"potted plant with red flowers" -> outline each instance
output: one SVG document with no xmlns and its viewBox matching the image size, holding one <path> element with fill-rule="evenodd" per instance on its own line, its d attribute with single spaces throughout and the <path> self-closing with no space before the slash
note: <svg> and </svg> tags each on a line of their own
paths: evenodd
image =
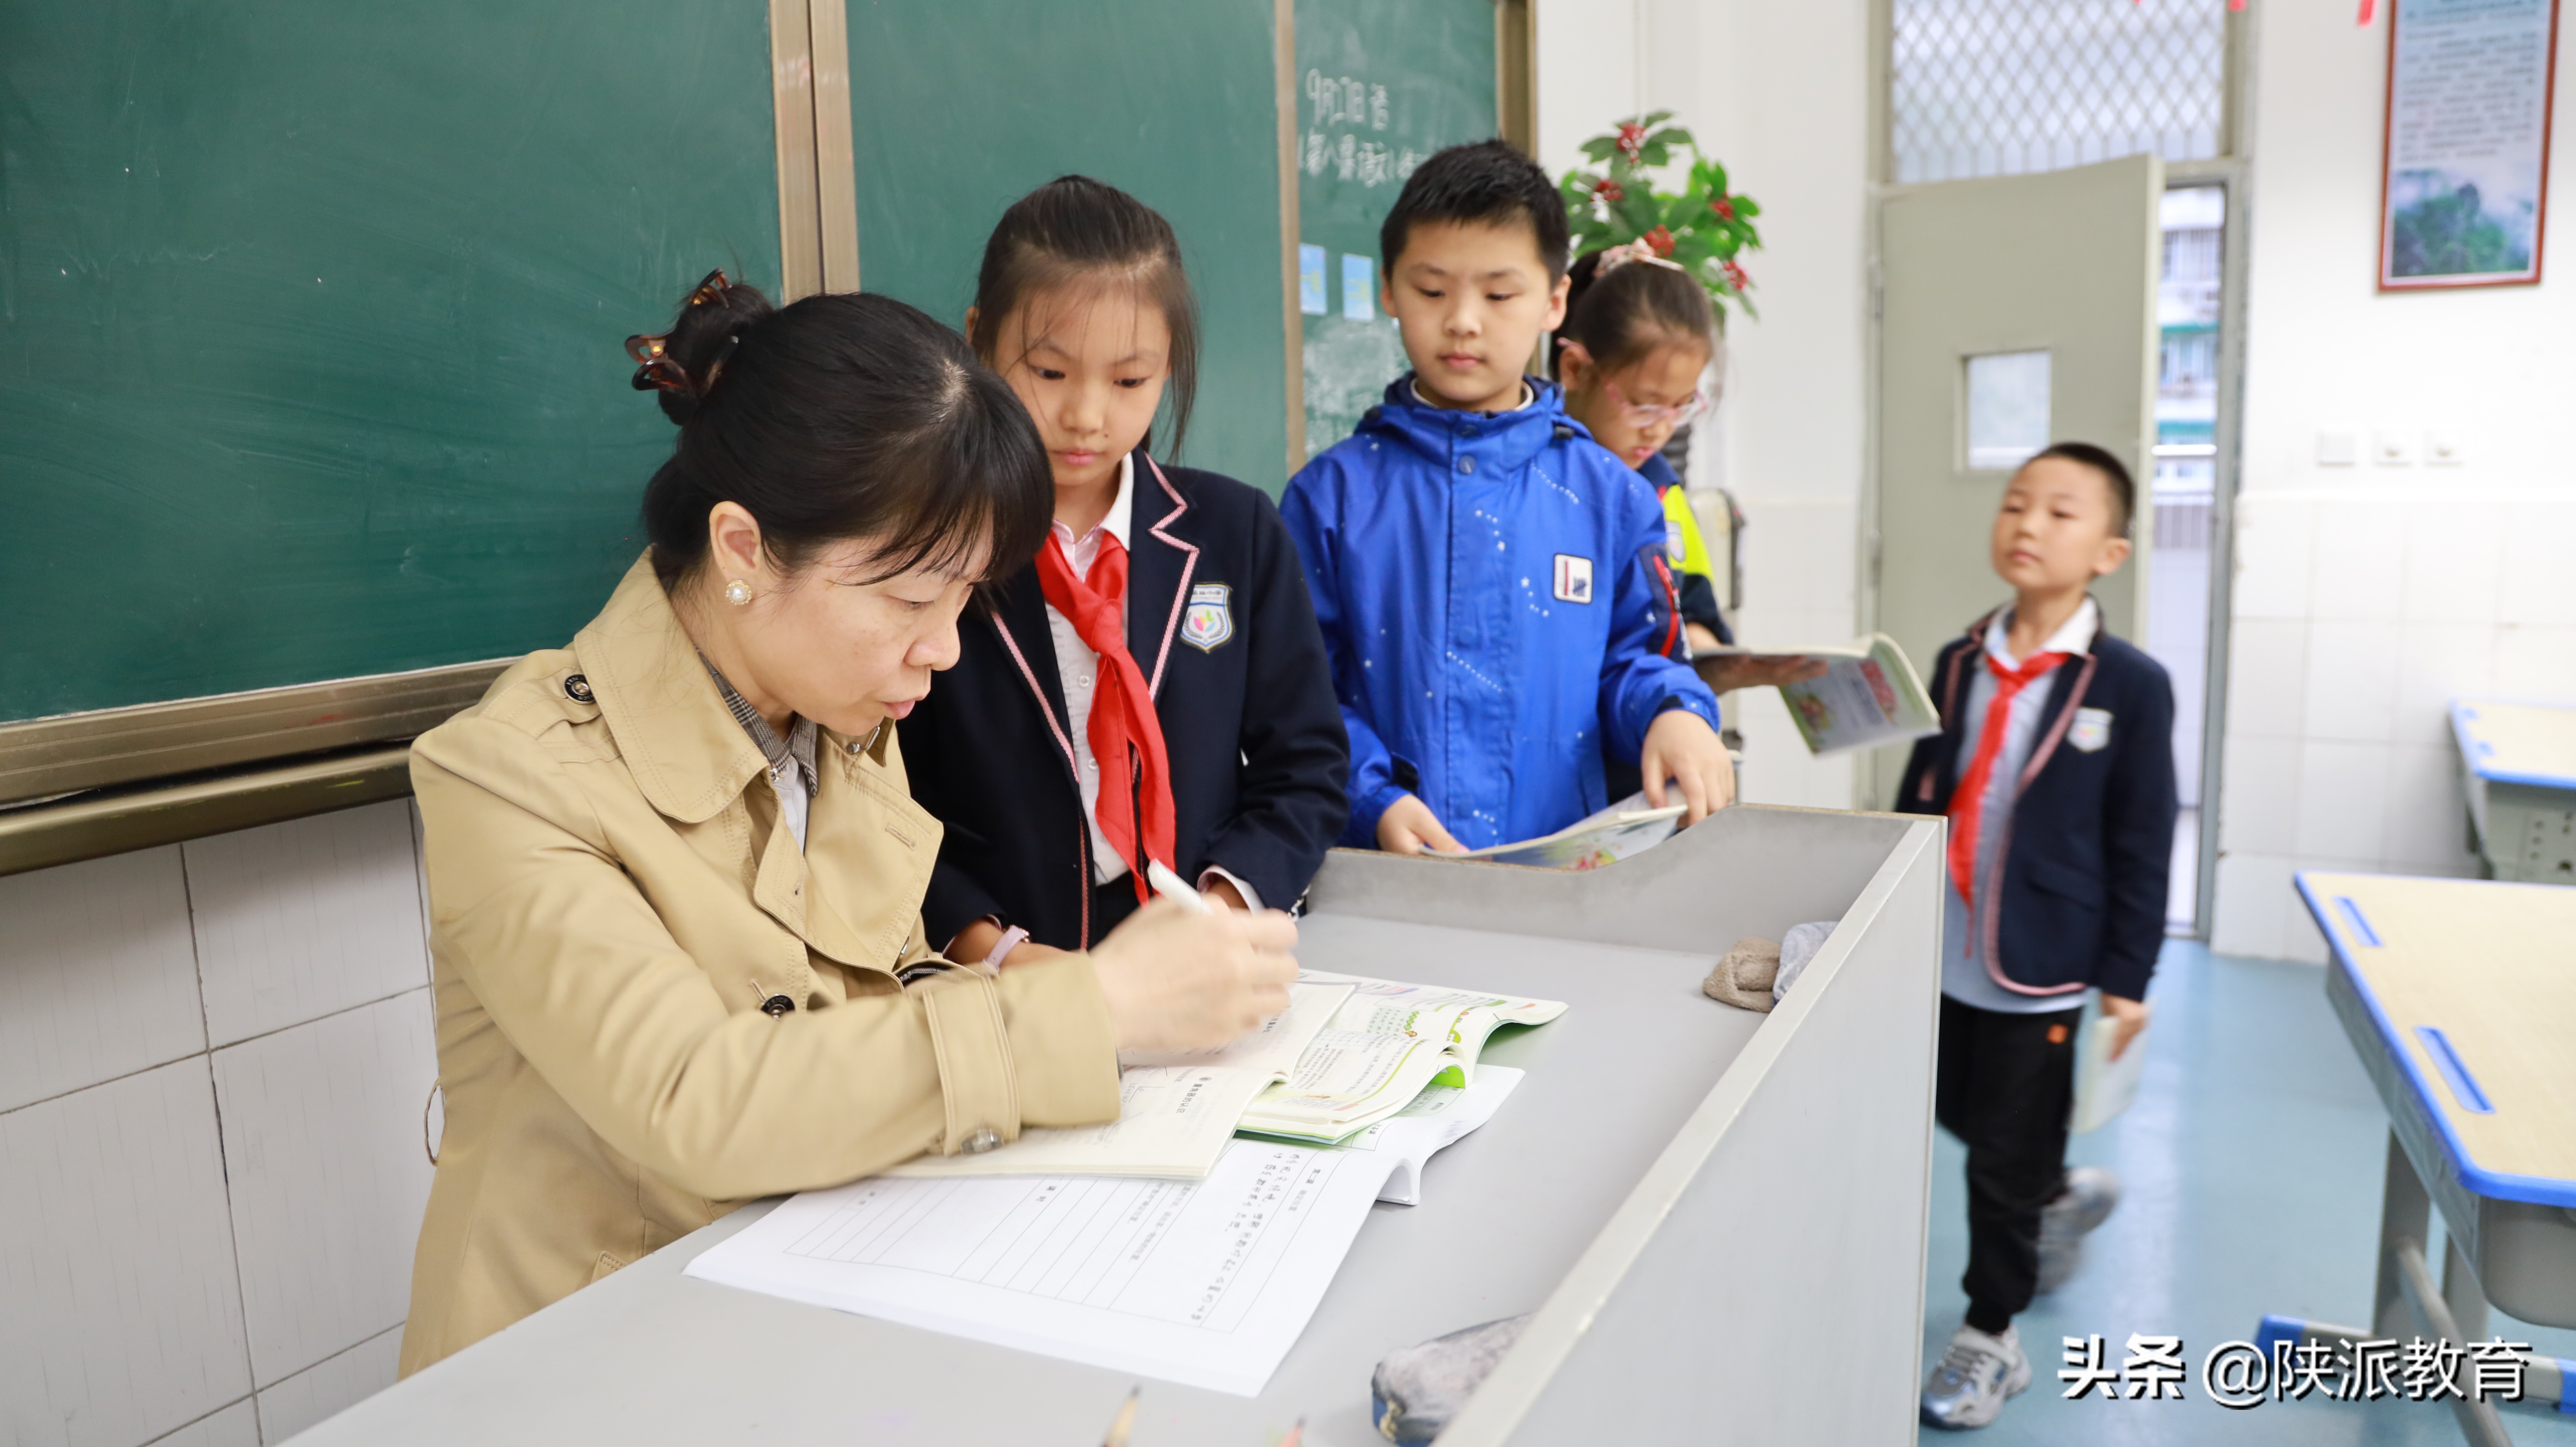
<svg viewBox="0 0 2576 1447">
<path fill-rule="evenodd" d="M 1642 241 L 1654 254 L 1684 268 L 1707 289 L 1722 319 L 1729 301 L 1758 317 L 1747 293 L 1751 281 L 1737 258 L 1741 252 L 1762 246 L 1754 221 L 1761 209 L 1751 198 L 1730 192 L 1726 168 L 1701 154 L 1689 130 L 1669 124 L 1673 113 L 1660 110 L 1619 124 L 1613 131 L 1586 140 L 1580 148 L 1598 169 L 1569 171 L 1560 182 L 1577 254 Z M 1652 176 L 1685 153 L 1689 159 L 1684 189 L 1676 194 L 1657 192 Z"/>
</svg>

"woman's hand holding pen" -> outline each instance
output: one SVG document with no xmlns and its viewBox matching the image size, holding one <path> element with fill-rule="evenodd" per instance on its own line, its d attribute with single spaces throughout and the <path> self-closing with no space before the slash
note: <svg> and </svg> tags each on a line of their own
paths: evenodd
<svg viewBox="0 0 2576 1447">
<path fill-rule="evenodd" d="M 1140 909 L 1091 951 L 1090 957 L 1109 1013 L 1116 1045 L 1122 1049 L 1200 1049 L 1229 1043 L 1286 1008 L 1298 968 L 1293 952 L 1298 932 L 1292 918 L 1281 912 L 1196 911 L 1160 898 Z"/>
</svg>

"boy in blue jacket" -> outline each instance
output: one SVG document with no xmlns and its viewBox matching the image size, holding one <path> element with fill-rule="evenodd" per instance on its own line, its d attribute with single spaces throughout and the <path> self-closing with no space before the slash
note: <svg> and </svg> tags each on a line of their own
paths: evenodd
<svg viewBox="0 0 2576 1447">
<path fill-rule="evenodd" d="M 2010 479 L 1990 539 L 1992 566 L 2016 597 L 1941 650 L 1932 676 L 1944 729 L 1917 744 L 1899 788 L 1898 808 L 1949 818 L 1936 1117 L 1966 1146 L 1970 1239 L 1966 1318 L 1923 1387 L 1921 1418 L 1935 1428 L 1982 1428 L 2032 1379 L 2011 1318 L 2073 1268 L 2082 1235 L 2107 1217 L 2118 1189 L 2108 1171 L 2064 1168 L 2078 1024 L 2088 987 L 2118 1026 L 2114 1057 L 2148 1022 L 2147 987 L 2161 946 L 2176 807 L 2170 679 L 2155 659 L 2105 631 L 2088 585 L 2127 560 L 2135 484 L 2118 458 L 2087 443 L 2048 447 Z"/>
<path fill-rule="evenodd" d="M 1545 172 L 1499 140 L 1444 149 L 1414 171 L 1383 225 L 1381 304 L 1397 321 L 1413 372 L 1395 382 L 1353 435 L 1319 455 L 1293 478 L 1281 509 L 1307 574 L 1351 747 L 1350 820 L 1341 842 L 1407 852 L 1485 847 L 1554 832 L 1605 806 L 1604 756 L 1640 766 L 1649 802 L 1664 805 L 1668 780 L 1678 785 L 1689 824 L 1731 801 L 1734 785 L 1713 695 L 1688 666 L 1659 500 L 1641 477 L 1565 415 L 1555 385 L 1523 375 L 1540 339 L 1564 316 L 1569 223 Z"/>
</svg>

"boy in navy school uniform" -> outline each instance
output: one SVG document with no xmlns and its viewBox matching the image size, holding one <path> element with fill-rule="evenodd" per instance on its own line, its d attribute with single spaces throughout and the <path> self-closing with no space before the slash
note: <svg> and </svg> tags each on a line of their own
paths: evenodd
<svg viewBox="0 0 2576 1447">
<path fill-rule="evenodd" d="M 1982 618 L 1940 652 L 1933 677 L 1944 729 L 1916 745 L 1899 789 L 1898 808 L 1950 819 L 1935 1115 L 1967 1148 L 1970 1239 L 1966 1319 L 1924 1384 L 1920 1416 L 1935 1428 L 1982 1428 L 2032 1376 L 2010 1319 L 2074 1269 L 2082 1236 L 2109 1215 L 2118 1187 L 2108 1171 L 2064 1168 L 2078 1026 L 2087 988 L 2096 989 L 2123 1050 L 2148 1021 L 2147 987 L 2162 943 L 2176 803 L 2170 679 L 2144 651 L 2105 632 L 2088 584 L 2126 561 L 2136 488 L 2125 466 L 2101 447 L 2066 442 L 2041 451 L 2009 483 L 1991 534 L 1992 567 L 2016 591 L 2013 605 Z"/>
<path fill-rule="evenodd" d="M 1482 847 L 1552 833 L 1606 806 L 1605 759 L 1640 767 L 1648 800 L 1659 807 L 1675 781 L 1691 824 L 1734 795 L 1715 697 L 1691 669 L 1668 566 L 1663 509 L 1648 483 L 1563 412 L 1559 388 L 1523 374 L 1541 336 L 1564 317 L 1569 224 L 1556 189 L 1536 164 L 1498 140 L 1446 148 L 1414 171 L 1383 225 L 1381 305 L 1396 318 L 1413 371 L 1396 381 L 1351 436 L 1319 455 L 1293 478 L 1281 510 L 1304 564 L 1351 747 L 1350 819 L 1341 842 L 1404 852 Z"/>
</svg>

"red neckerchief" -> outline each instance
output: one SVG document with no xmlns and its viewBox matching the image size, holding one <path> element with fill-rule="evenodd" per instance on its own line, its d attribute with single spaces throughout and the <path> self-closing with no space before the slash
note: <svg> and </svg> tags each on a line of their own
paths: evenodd
<svg viewBox="0 0 2576 1447">
<path fill-rule="evenodd" d="M 1996 692 L 1986 711 L 1978 743 L 1970 765 L 1952 792 L 1948 812 L 1951 828 L 1948 850 L 1949 869 L 1953 883 L 1970 908 L 1974 909 L 1973 884 L 1983 801 L 1992 771 L 2007 734 L 2011 702 L 2025 686 L 2046 676 L 2071 655 L 2059 652 L 2041 652 L 2023 661 L 2018 668 L 2008 669 L 1978 642 L 1979 653 L 1996 680 Z"/>
<path fill-rule="evenodd" d="M 1175 813 L 1165 744 L 1149 687 L 1124 640 L 1121 602 L 1128 583 L 1128 551 L 1114 534 L 1104 533 L 1088 579 L 1076 578 L 1058 536 L 1051 534 L 1037 555 L 1036 566 L 1044 597 L 1098 656 L 1097 680 L 1086 733 L 1101 777 L 1094 814 L 1103 834 L 1128 865 L 1140 903 L 1152 899 L 1137 853 L 1140 833 L 1146 858 L 1173 867 Z M 1141 799 L 1141 832 L 1136 817 Z"/>
</svg>

